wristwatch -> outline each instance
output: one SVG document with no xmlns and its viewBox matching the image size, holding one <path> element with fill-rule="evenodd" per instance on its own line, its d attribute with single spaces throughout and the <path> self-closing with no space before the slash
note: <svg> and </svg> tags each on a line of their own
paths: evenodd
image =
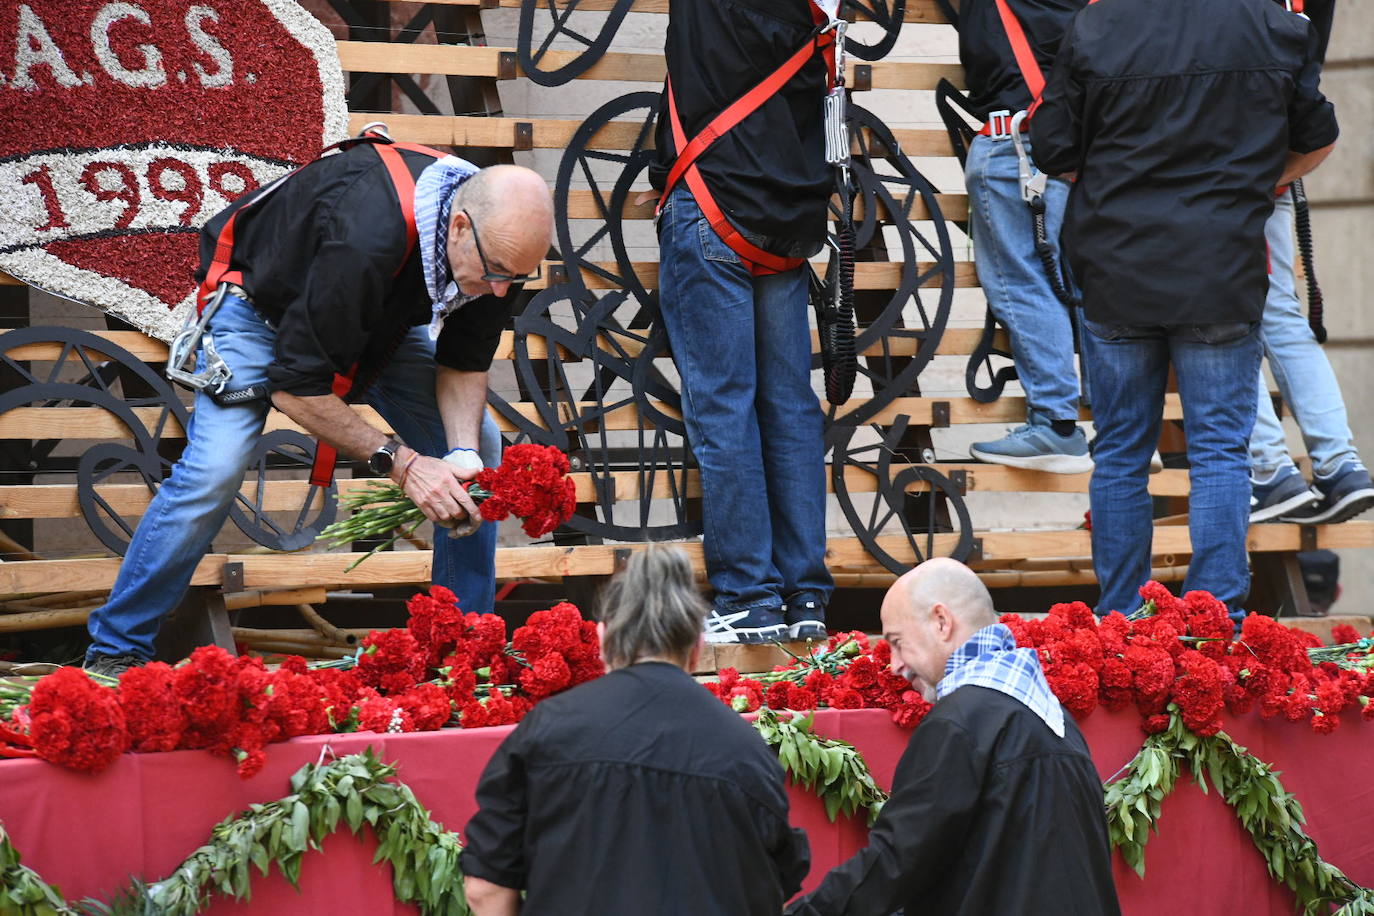
<svg viewBox="0 0 1374 916">
<path fill-rule="evenodd" d="M 374 474 L 384 476 L 389 474 L 393 467 L 396 454 L 403 443 L 394 436 L 389 436 L 383 444 L 369 457 L 368 462 L 369 469 Z"/>
</svg>

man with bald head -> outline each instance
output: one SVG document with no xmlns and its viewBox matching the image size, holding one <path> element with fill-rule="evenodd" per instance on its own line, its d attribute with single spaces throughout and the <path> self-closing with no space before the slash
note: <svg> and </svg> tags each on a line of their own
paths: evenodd
<svg viewBox="0 0 1374 916">
<path fill-rule="evenodd" d="M 935 698 L 935 705 L 915 731 L 897 767 L 892 795 L 870 833 L 868 846 L 828 874 L 818 889 L 789 907 L 788 916 L 886 916 L 901 907 L 907 913 L 946 916 L 1096 916 L 1119 913 L 1112 875 L 1101 784 L 1082 735 L 1051 692 L 1034 649 L 1017 649 L 1010 630 L 998 623 L 990 594 L 974 572 L 952 559 L 932 559 L 903 575 L 887 593 L 881 611 L 884 636 L 892 646 L 892 670 Z"/>
<path fill-rule="evenodd" d="M 91 614 L 87 667 L 111 675 L 152 658 L 159 624 L 185 592 L 194 568 L 225 521 L 261 434 L 269 406 L 276 407 L 321 441 L 396 482 L 435 525 L 472 535 L 455 539 L 436 529 L 432 580 L 453 590 L 467 612 L 493 610 L 495 529 L 483 527 L 461 483 L 500 459 L 500 435 L 485 410 L 488 370 L 509 312 L 507 293 L 537 275 L 552 236 L 552 204 L 548 187 L 534 171 L 504 164 L 480 170 L 463 159 L 397 147 L 375 133 L 312 163 L 276 184 L 248 194 L 209 221 L 201 234 L 201 280 L 222 257 L 226 224 L 233 218 L 229 267 L 205 336 L 232 373 L 219 391 L 198 390 L 186 449 L 135 532 L 109 602 Z M 348 404 L 370 403 L 392 429 L 391 435 L 361 418 Z"/>
</svg>

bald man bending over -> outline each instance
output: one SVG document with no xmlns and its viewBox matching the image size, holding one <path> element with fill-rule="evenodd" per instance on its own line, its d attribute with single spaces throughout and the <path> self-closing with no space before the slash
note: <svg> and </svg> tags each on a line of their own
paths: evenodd
<svg viewBox="0 0 1374 916">
<path fill-rule="evenodd" d="M 892 670 L 939 699 L 913 736 L 897 768 L 892 795 L 870 833 L 869 845 L 829 874 L 817 890 L 789 907 L 788 916 L 887 916 L 902 906 L 907 914 L 947 916 L 1115 916 L 1119 911 L 1112 876 L 1101 783 L 1082 735 L 1049 689 L 1034 649 L 1017 649 L 1010 630 L 998 623 L 989 592 L 973 571 L 951 559 L 932 559 L 905 574 L 889 589 L 881 609 L 884 637 L 892 644 Z"/>
<path fill-rule="evenodd" d="M 86 667 L 111 676 L 151 659 L 160 622 L 182 598 L 195 568 L 223 524 L 251 462 L 270 406 L 275 406 L 321 441 L 396 482 L 436 525 L 476 534 L 458 539 L 436 535 L 432 580 L 453 590 L 467 612 L 493 610 L 495 529 L 483 528 L 461 483 L 500 459 L 500 434 L 486 413 L 487 372 L 509 313 L 507 292 L 535 276 L 551 241 L 553 207 L 547 186 L 535 172 L 510 165 L 479 169 L 460 158 L 385 147 L 375 136 L 307 165 L 279 184 L 247 194 L 208 222 L 201 235 L 201 280 L 216 259 L 223 227 L 234 214 L 230 268 L 205 335 L 231 374 L 218 389 L 199 389 L 186 449 L 150 506 L 133 537 L 109 602 L 90 615 Z M 363 420 L 346 402 L 372 405 L 391 427 L 391 435 Z M 395 151 L 401 162 L 394 172 L 385 161 Z M 336 383 L 337 376 L 352 376 L 351 387 Z"/>
</svg>

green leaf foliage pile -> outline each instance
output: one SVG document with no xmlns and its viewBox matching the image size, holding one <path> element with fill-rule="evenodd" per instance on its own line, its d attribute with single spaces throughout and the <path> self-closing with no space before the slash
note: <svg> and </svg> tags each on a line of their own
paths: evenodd
<svg viewBox="0 0 1374 916">
<path fill-rule="evenodd" d="M 888 796 L 875 782 L 862 755 L 849 743 L 817 736 L 812 731 L 813 717 L 809 715 L 802 719 L 783 719 L 771 710 L 763 707 L 754 722 L 754 726 L 764 741 L 775 749 L 784 769 L 794 782 L 814 792 L 823 800 L 828 818 L 833 822 L 841 812 L 849 817 L 864 809 L 870 824 L 875 820 Z"/>
<path fill-rule="evenodd" d="M 1195 783 L 1206 794 L 1210 783 L 1234 810 L 1265 860 L 1270 875 L 1293 890 L 1304 916 L 1327 913 L 1332 904 L 1342 904 L 1334 916 L 1374 916 L 1374 891 L 1361 887 L 1319 856 L 1316 844 L 1302 827 L 1305 822 L 1300 802 L 1285 790 L 1275 771 L 1222 732 L 1210 737 L 1199 736 L 1184 725 L 1176 707 L 1171 704 L 1169 728 L 1147 738 L 1144 745 L 1119 776 L 1103 787 L 1110 839 L 1126 861 L 1142 878 L 1145 872 L 1144 849 L 1152 830 L 1156 832 L 1161 802 L 1173 789 L 1182 768 L 1187 766 Z"/>
<path fill-rule="evenodd" d="M 81 912 L 111 916 L 191 916 L 206 909 L 215 893 L 241 900 L 251 899 L 252 869 L 265 876 L 273 865 L 297 888 L 304 854 L 315 849 L 343 823 L 357 836 L 366 824 L 376 833 L 379 844 L 373 863 L 389 862 L 396 899 L 417 905 L 425 916 L 469 916 L 459 866 L 460 838 L 436 824 L 406 785 L 393 781 L 395 768 L 380 761 L 370 750 L 323 764 L 308 764 L 291 777 L 292 794 L 273 802 L 255 805 L 213 827 L 208 842 L 195 851 L 165 880 L 147 885 L 137 882 L 109 905 L 86 900 Z M 22 865 L 6 839 L 0 847 L 0 861 L 5 867 L 0 893 L 0 916 L 74 914 L 59 893 Z"/>
</svg>

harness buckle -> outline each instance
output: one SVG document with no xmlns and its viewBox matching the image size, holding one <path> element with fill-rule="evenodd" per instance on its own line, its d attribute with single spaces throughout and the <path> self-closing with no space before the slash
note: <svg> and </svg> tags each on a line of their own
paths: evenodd
<svg viewBox="0 0 1374 916">
<path fill-rule="evenodd" d="M 990 139 L 999 140 L 1004 140 L 1014 136 L 1016 129 L 1020 124 L 1014 120 L 1011 110 L 1003 110 L 989 112 L 987 124 Z"/>
</svg>

